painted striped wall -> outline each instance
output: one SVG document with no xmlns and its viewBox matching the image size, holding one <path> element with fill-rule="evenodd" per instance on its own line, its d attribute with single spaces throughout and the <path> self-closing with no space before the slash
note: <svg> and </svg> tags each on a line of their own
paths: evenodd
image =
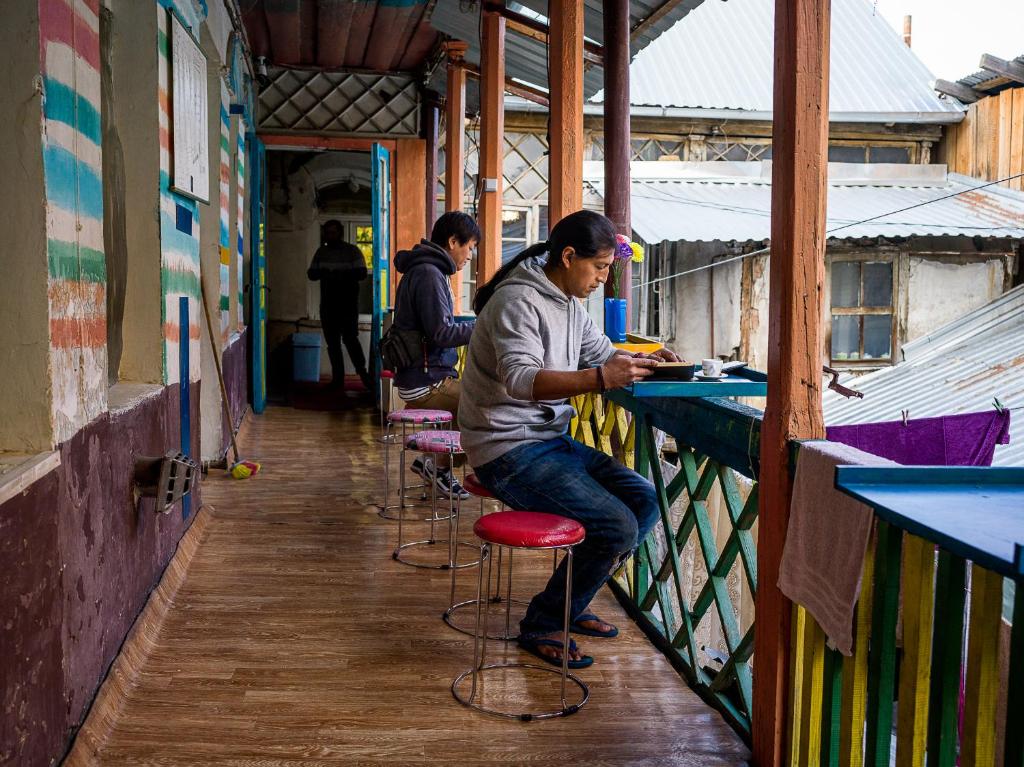
<svg viewBox="0 0 1024 767">
<path fill-rule="evenodd" d="M 246 175 L 245 170 L 247 161 L 245 135 L 247 128 L 244 120 L 238 122 L 237 140 L 237 241 L 236 245 L 238 262 L 237 275 L 237 310 L 236 323 L 240 330 L 244 325 L 244 300 L 245 266 L 247 262 L 245 255 L 244 223 L 246 219 L 245 202 L 245 183 Z"/>
<path fill-rule="evenodd" d="M 54 441 L 62 442 L 106 409 L 106 272 L 103 248 L 103 222 L 99 56 L 99 0 L 40 0 L 40 47 L 43 84 L 42 150 L 46 194 L 48 283 Z"/>
<path fill-rule="evenodd" d="M 219 203 L 220 207 L 219 232 L 219 253 L 220 257 L 219 270 L 219 296 L 218 309 L 222 342 L 226 344 L 230 333 L 230 264 L 231 254 L 230 231 L 230 121 L 228 107 L 229 103 L 227 85 L 221 80 L 220 131 Z"/>
<path fill-rule="evenodd" d="M 158 17 L 158 72 L 160 151 L 160 205 L 162 310 L 164 381 L 169 384 L 179 382 L 179 351 L 178 304 L 181 296 L 190 297 L 190 380 L 198 380 L 200 376 L 200 359 L 198 343 L 200 335 L 199 312 L 199 283 L 200 267 L 198 203 L 172 191 L 170 175 L 170 114 L 169 91 L 170 73 L 168 9 L 175 11 L 194 35 L 205 16 L 204 9 L 187 0 L 158 0 L 156 10 Z"/>
</svg>

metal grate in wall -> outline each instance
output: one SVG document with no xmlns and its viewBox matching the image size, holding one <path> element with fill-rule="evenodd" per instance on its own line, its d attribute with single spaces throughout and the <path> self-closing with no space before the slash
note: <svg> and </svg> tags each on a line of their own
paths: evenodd
<svg viewBox="0 0 1024 767">
<path fill-rule="evenodd" d="M 335 135 L 414 136 L 418 134 L 419 102 L 414 81 L 409 77 L 281 69 L 271 70 L 271 82 L 261 89 L 259 101 L 259 126 L 261 130 L 309 132 Z"/>
</svg>

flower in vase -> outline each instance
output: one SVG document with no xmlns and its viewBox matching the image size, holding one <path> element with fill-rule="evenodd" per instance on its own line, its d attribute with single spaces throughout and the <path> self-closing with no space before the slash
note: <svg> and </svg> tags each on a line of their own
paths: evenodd
<svg viewBox="0 0 1024 767">
<path fill-rule="evenodd" d="M 644 253 L 642 246 L 637 243 L 631 241 L 625 236 L 621 234 L 616 234 L 616 245 L 613 262 L 611 266 L 611 276 L 614 295 L 620 296 L 621 279 L 627 263 L 643 263 Z"/>
</svg>

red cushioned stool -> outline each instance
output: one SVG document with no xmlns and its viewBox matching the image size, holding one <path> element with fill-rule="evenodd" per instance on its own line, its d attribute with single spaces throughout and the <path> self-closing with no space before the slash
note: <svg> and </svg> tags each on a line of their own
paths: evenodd
<svg viewBox="0 0 1024 767">
<path fill-rule="evenodd" d="M 404 541 L 406 500 L 404 493 L 400 493 L 398 524 L 398 543 L 393 552 L 393 559 L 409 566 L 432 569 L 453 569 L 477 566 L 477 561 L 457 563 L 457 550 L 460 545 L 470 547 L 469 543 L 459 543 L 457 535 L 457 523 L 462 499 L 456 500 L 453 493 L 449 492 L 449 507 L 447 516 L 439 516 L 437 500 L 437 482 L 426 469 L 423 476 L 431 484 L 431 515 L 427 518 L 430 523 L 429 537 L 423 540 L 408 542 Z M 450 468 L 454 466 L 455 458 L 462 455 L 460 432 L 452 430 L 436 429 L 415 432 L 405 438 L 400 458 L 400 475 L 404 484 L 407 453 L 411 451 L 427 455 L 448 456 Z M 440 543 L 447 543 L 447 558 L 440 562 L 429 562 L 415 561 L 406 557 L 407 551 L 415 547 L 433 546 Z M 448 538 L 436 539 L 436 525 L 437 521 L 448 521 Z M 426 412 L 446 413 L 450 421 L 451 414 L 446 411 L 419 411 Z M 436 477 L 436 460 L 434 472 Z"/>
<path fill-rule="evenodd" d="M 390 411 L 386 416 L 386 425 L 381 440 L 384 446 L 384 501 L 378 507 L 380 516 L 385 519 L 398 520 L 398 515 L 389 513 L 403 505 L 427 506 L 426 484 L 407 485 L 405 472 L 401 472 L 398 489 L 399 503 L 391 503 L 390 487 L 391 477 L 391 445 L 400 444 L 403 450 L 410 435 L 409 427 L 432 429 L 442 428 L 452 423 L 453 415 L 450 411 L 431 409 L 409 409 Z M 414 504 L 406 503 L 408 490 L 421 490 L 420 496 Z M 425 522 L 431 517 L 423 517 Z M 431 516 L 436 515 L 432 508 Z"/>
<path fill-rule="evenodd" d="M 570 640 L 570 613 L 572 580 L 573 548 L 585 539 L 585 531 L 581 524 L 568 518 L 548 513 L 521 511 L 503 511 L 483 516 L 474 524 L 474 531 L 481 540 L 476 626 L 474 632 L 474 666 L 456 677 L 451 686 L 453 696 L 462 704 L 490 714 L 527 721 L 575 714 L 589 700 L 589 687 L 568 669 Z M 529 663 L 503 663 L 485 664 L 487 638 L 485 629 L 490 600 L 490 578 L 485 593 L 483 560 L 490 559 L 493 546 L 508 548 L 511 554 L 514 549 L 564 551 L 566 559 L 566 590 L 562 644 L 563 648 L 561 670 Z M 475 702 L 479 677 L 488 671 L 517 668 L 535 672 L 561 674 L 560 695 L 561 709 L 537 712 L 514 712 Z M 566 698 L 566 687 L 568 680 L 577 685 L 581 693 L 580 701 L 569 704 Z M 458 689 L 468 676 L 470 687 L 468 696 Z M 481 627 L 481 612 L 485 623 Z"/>
</svg>

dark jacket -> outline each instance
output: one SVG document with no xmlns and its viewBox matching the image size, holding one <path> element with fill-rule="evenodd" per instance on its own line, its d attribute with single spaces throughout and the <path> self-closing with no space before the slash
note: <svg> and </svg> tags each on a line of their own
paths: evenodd
<svg viewBox="0 0 1024 767">
<path fill-rule="evenodd" d="M 403 276 L 399 284 L 394 305 L 394 323 L 402 330 L 417 330 L 423 334 L 426 347 L 426 373 L 422 363 L 395 372 L 395 384 L 401 388 L 413 388 L 431 385 L 449 377 L 458 377 L 455 368 L 458 358 L 457 347 L 467 345 L 476 322 L 455 323 L 453 309 L 453 300 L 449 279 L 455 272 L 455 264 L 446 250 L 427 240 L 422 240 L 413 249 L 397 253 L 394 260 L 395 267 Z"/>
<path fill-rule="evenodd" d="M 344 300 L 356 300 L 359 293 L 359 282 L 367 277 L 368 273 L 363 255 L 355 245 L 342 241 L 334 245 L 326 244 L 319 247 L 307 272 L 309 280 L 321 282 L 320 304 Z"/>
</svg>

